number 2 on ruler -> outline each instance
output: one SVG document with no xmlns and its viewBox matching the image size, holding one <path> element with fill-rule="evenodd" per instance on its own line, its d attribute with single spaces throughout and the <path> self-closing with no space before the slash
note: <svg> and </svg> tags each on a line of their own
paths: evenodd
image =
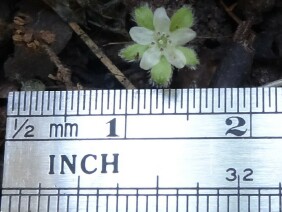
<svg viewBox="0 0 282 212">
<path fill-rule="evenodd" d="M 228 125 L 232 125 L 233 124 L 233 120 L 237 120 L 237 125 L 232 127 L 226 131 L 225 135 L 230 134 L 232 134 L 236 136 L 240 136 L 244 135 L 247 131 L 247 129 L 245 130 L 236 129 L 243 126 L 247 123 L 246 122 L 242 117 L 237 116 L 233 116 L 228 118 L 227 118 L 225 122 L 227 126 Z"/>
</svg>

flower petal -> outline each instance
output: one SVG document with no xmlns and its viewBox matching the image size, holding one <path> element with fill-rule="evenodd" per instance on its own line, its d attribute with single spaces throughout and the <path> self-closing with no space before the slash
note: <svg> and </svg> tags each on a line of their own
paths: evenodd
<svg viewBox="0 0 282 212">
<path fill-rule="evenodd" d="M 178 46 L 179 45 L 183 45 L 192 40 L 196 37 L 196 32 L 189 28 L 181 28 L 175 31 L 170 34 L 170 38 L 173 44 Z"/>
<path fill-rule="evenodd" d="M 158 8 L 157 8 L 154 13 L 154 17 L 153 21 L 156 33 L 157 32 L 165 32 L 165 33 L 169 32 L 170 22 L 170 20 L 168 16 L 167 15 L 166 10 L 162 7 Z"/>
<path fill-rule="evenodd" d="M 167 87 L 169 84 L 171 80 L 172 76 L 172 68 L 171 66 L 164 56 L 162 56 L 159 62 L 159 63 L 154 66 L 153 67 L 150 73 L 152 82 L 156 84 L 158 86 Z"/>
<path fill-rule="evenodd" d="M 147 45 L 154 41 L 153 36 L 154 32 L 146 28 L 142 27 L 132 27 L 129 32 L 130 36 L 131 36 L 132 40 L 139 44 L 143 45 Z"/>
<path fill-rule="evenodd" d="M 159 49 L 155 47 L 152 47 L 145 51 L 143 55 L 140 63 L 140 67 L 145 70 L 149 70 L 150 69 L 160 61 L 161 53 Z"/>
<path fill-rule="evenodd" d="M 175 12 L 171 18 L 170 30 L 171 32 L 176 30 L 180 28 L 187 28 L 192 26 L 194 21 L 193 15 L 192 11 L 190 7 L 184 7 L 186 6 L 182 7 Z"/>
<path fill-rule="evenodd" d="M 149 47 L 149 46 L 138 44 L 132 44 L 134 45 L 130 45 L 120 51 L 119 56 L 124 59 L 128 61 L 131 61 L 138 60 L 142 57 L 144 53 Z"/>
<path fill-rule="evenodd" d="M 134 10 L 134 17 L 137 24 L 139 26 L 147 28 L 151 30 L 154 30 L 153 19 L 153 14 L 152 10 L 147 6 L 149 5 L 146 5 L 139 7 Z"/>
<path fill-rule="evenodd" d="M 193 49 L 185 47 L 179 47 L 176 49 L 179 49 L 184 55 L 186 59 L 186 65 L 192 69 L 195 69 L 197 64 L 199 64 L 199 60 L 196 53 Z"/>
<path fill-rule="evenodd" d="M 165 49 L 164 54 L 164 55 L 170 64 L 171 64 L 177 68 L 182 68 L 184 67 L 186 63 L 186 59 L 184 55 L 181 51 L 177 49 L 172 47 L 173 48 L 169 48 Z"/>
</svg>

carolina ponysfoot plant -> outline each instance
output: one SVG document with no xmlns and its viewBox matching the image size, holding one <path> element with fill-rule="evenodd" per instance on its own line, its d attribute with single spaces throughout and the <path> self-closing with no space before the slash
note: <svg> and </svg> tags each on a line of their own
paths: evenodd
<svg viewBox="0 0 282 212">
<path fill-rule="evenodd" d="M 135 9 L 134 14 L 134 19 L 138 26 L 131 28 L 129 32 L 132 39 L 135 43 L 121 50 L 119 54 L 122 58 L 129 62 L 133 61 L 140 60 L 140 67 L 145 70 L 150 70 L 150 75 L 152 83 L 158 86 L 167 87 L 170 83 L 173 71 L 173 66 L 179 69 L 187 66 L 194 70 L 199 62 L 196 53 L 193 49 L 182 46 L 184 45 L 196 37 L 196 33 L 190 28 L 193 24 L 194 18 L 190 7 L 183 7 L 177 10 L 170 19 L 163 7 L 157 8 L 154 12 L 146 5 Z"/>
</svg>

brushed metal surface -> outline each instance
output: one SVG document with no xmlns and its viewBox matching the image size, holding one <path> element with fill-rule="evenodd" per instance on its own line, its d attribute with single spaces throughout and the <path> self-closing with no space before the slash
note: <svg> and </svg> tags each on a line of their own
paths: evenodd
<svg viewBox="0 0 282 212">
<path fill-rule="evenodd" d="M 243 211 L 282 211 L 282 184 L 282 131 L 280 126 L 282 111 L 282 88 L 263 88 L 241 89 L 197 89 L 108 91 L 32 92 L 11 93 L 9 97 L 1 210 L 6 211 L 160 211 Z"/>
</svg>

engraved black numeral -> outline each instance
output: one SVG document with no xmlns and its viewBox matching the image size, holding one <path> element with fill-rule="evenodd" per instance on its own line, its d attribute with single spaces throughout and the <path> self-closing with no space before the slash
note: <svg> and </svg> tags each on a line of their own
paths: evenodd
<svg viewBox="0 0 282 212">
<path fill-rule="evenodd" d="M 34 126 L 33 125 L 29 125 L 24 128 L 28 131 L 24 134 L 24 137 L 34 137 L 34 134 L 31 133 L 34 131 Z"/>
<path fill-rule="evenodd" d="M 226 180 L 231 181 L 235 181 L 237 178 L 237 173 L 236 169 L 232 168 L 230 168 L 225 171 L 230 174 L 229 175 L 227 178 L 226 176 Z"/>
<path fill-rule="evenodd" d="M 238 173 L 237 175 L 237 170 L 234 168 L 229 168 L 225 171 L 230 175 L 225 179 L 228 181 L 234 181 L 238 179 L 239 177 Z M 253 181 L 253 178 L 251 177 L 253 174 L 253 170 L 251 168 L 247 168 L 243 170 L 243 181 Z"/>
<path fill-rule="evenodd" d="M 237 120 L 237 125 L 236 125 L 232 127 L 226 131 L 225 135 L 230 134 L 232 134 L 236 136 L 240 136 L 244 135 L 247 131 L 247 129 L 243 130 L 241 129 L 237 129 L 245 125 L 246 123 L 246 121 L 242 118 L 237 116 L 233 116 L 228 118 L 227 118 L 225 122 L 227 126 L 228 125 L 232 125 L 234 120 Z"/>
<path fill-rule="evenodd" d="M 243 177 L 243 181 L 253 181 L 253 178 L 251 177 L 253 173 L 253 170 L 249 168 L 248 168 L 244 170 L 245 176 Z"/>
<path fill-rule="evenodd" d="M 116 118 L 115 118 L 110 121 L 106 123 L 110 125 L 110 133 L 106 136 L 109 137 L 117 137 L 118 135 L 116 133 Z"/>
</svg>

